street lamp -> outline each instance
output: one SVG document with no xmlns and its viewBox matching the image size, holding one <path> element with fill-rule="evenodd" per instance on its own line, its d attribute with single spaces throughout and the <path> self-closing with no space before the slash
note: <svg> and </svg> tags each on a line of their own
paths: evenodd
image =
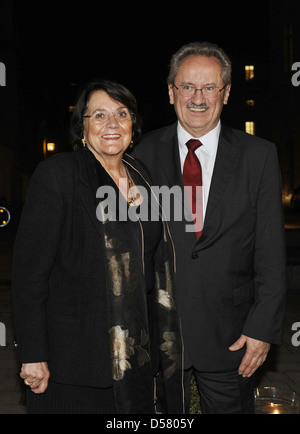
<svg viewBox="0 0 300 434">
<path fill-rule="evenodd" d="M 49 142 L 45 139 L 44 138 L 43 145 L 43 150 L 44 158 L 47 158 L 48 154 L 51 154 L 55 152 L 56 148 L 56 146 L 54 142 Z"/>
<path fill-rule="evenodd" d="M 47 151 L 50 152 L 54 152 L 55 150 L 55 143 L 47 143 Z"/>
</svg>

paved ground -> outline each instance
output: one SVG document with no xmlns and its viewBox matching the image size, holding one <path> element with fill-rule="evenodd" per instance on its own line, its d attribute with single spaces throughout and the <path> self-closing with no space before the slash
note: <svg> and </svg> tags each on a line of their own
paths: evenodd
<svg viewBox="0 0 300 434">
<path fill-rule="evenodd" d="M 257 381 L 257 385 L 284 387 L 296 391 L 300 398 L 300 347 L 292 346 L 292 337 L 296 333 L 292 331 L 292 325 L 300 321 L 300 216 L 291 215 L 288 219 L 287 231 L 289 286 L 287 309 L 285 322 L 283 344 L 279 347 L 273 347 L 267 362 L 261 370 Z M 17 362 L 15 350 L 13 345 L 14 339 L 11 297 L 11 265 L 13 236 L 5 229 L 0 229 L 0 322 L 6 325 L 6 347 L 0 346 L 0 414 L 25 414 L 25 407 L 24 386 L 19 377 L 19 363 Z M 300 346 L 300 336 L 297 340 Z"/>
</svg>

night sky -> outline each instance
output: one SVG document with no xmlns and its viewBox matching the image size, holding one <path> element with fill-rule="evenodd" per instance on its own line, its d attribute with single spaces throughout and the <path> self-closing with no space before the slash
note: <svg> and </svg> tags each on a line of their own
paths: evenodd
<svg viewBox="0 0 300 434">
<path fill-rule="evenodd" d="M 270 44 L 269 1 L 213 3 L 193 2 L 186 3 L 138 2 L 70 2 L 44 1 L 33 7 L 27 2 L 19 2 L 15 8 L 15 20 L 18 54 L 18 86 L 20 105 L 20 127 L 19 154 L 24 170 L 32 171 L 39 159 L 43 158 L 41 144 L 45 138 L 58 144 L 58 152 L 71 150 L 69 136 L 70 114 L 67 108 L 75 104 L 79 90 L 85 82 L 99 77 L 117 81 L 128 87 L 137 98 L 139 110 L 143 119 L 143 132 L 169 125 L 176 120 L 173 107 L 169 105 L 167 85 L 168 68 L 171 56 L 184 44 L 196 41 L 208 41 L 216 43 L 226 50 L 233 62 L 233 83 L 239 62 L 246 60 L 250 64 L 260 59 L 264 62 L 268 62 Z M 226 113 L 233 113 L 235 101 L 239 99 L 239 88 L 232 85 L 230 112 L 226 107 Z"/>
<path fill-rule="evenodd" d="M 54 2 L 43 2 L 31 9 L 25 1 L 17 8 L 18 24 L 18 37 L 21 55 L 22 86 L 41 91 L 47 88 L 65 98 L 70 98 L 68 87 L 71 83 L 79 84 L 96 77 L 102 77 L 118 81 L 126 85 L 136 96 L 141 108 L 152 106 L 154 111 L 160 107 L 154 101 L 167 101 L 166 79 L 168 74 L 168 66 L 171 55 L 184 44 L 189 42 L 205 40 L 217 43 L 226 50 L 233 60 L 238 59 L 242 52 L 247 52 L 250 58 L 258 55 L 265 56 L 268 49 L 269 24 L 268 19 L 268 1 L 244 3 L 231 2 L 214 4 L 198 2 L 183 3 L 141 2 L 104 2 L 61 2 L 61 7 L 54 7 Z"/>
</svg>

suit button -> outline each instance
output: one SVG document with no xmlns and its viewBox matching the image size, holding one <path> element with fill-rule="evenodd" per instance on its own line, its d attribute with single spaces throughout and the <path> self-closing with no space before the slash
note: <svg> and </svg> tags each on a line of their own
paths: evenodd
<svg viewBox="0 0 300 434">
<path fill-rule="evenodd" d="M 192 259 L 195 260 L 199 258 L 199 256 L 197 252 L 193 252 L 192 255 Z"/>
</svg>

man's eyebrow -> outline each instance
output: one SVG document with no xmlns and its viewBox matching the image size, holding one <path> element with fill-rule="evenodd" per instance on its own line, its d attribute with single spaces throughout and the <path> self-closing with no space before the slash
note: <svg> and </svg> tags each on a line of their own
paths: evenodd
<svg viewBox="0 0 300 434">
<path fill-rule="evenodd" d="M 208 83 L 203 85 L 203 87 L 212 86 L 217 86 L 217 84 L 213 82 L 214 83 Z M 196 87 L 196 85 L 190 82 L 182 82 L 181 85 L 191 85 L 195 87 Z"/>
</svg>

